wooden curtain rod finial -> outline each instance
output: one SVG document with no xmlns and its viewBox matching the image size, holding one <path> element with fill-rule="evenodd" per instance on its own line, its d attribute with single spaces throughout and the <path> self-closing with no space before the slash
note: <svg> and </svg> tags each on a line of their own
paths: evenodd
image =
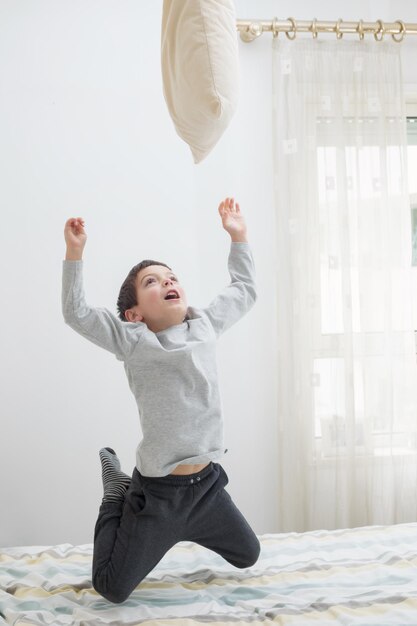
<svg viewBox="0 0 417 626">
<path fill-rule="evenodd" d="M 240 31 L 240 36 L 242 40 L 246 43 L 250 43 L 251 42 L 258 37 L 263 33 L 263 28 L 261 22 L 251 22 L 251 23 L 246 30 Z"/>
</svg>

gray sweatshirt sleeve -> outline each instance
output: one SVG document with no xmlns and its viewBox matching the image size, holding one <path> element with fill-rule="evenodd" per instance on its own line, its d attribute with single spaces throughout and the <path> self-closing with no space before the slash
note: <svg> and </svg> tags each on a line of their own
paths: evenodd
<svg viewBox="0 0 417 626">
<path fill-rule="evenodd" d="M 118 359 L 122 361 L 126 360 L 139 338 L 140 332 L 139 325 L 128 322 L 123 322 L 114 314 L 106 308 L 94 308 L 88 305 L 85 300 L 83 285 L 83 260 L 75 261 L 63 260 L 62 289 L 62 310 L 65 322 L 78 333 L 97 345 L 115 354 Z"/>
<path fill-rule="evenodd" d="M 202 310 L 209 319 L 218 337 L 220 335 L 229 328 L 249 311 L 256 301 L 255 266 L 249 244 L 245 242 L 231 242 L 231 246 L 228 261 L 228 268 L 231 279 L 231 283 L 210 303 L 208 307 Z"/>
</svg>

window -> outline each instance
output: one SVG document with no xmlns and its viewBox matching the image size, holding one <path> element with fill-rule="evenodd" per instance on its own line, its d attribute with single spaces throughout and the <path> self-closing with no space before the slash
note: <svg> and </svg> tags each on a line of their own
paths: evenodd
<svg viewBox="0 0 417 626">
<path fill-rule="evenodd" d="M 345 330 L 343 320 L 343 301 L 341 257 L 338 218 L 335 208 L 340 191 L 336 188 L 338 181 L 346 186 L 341 195 L 347 198 L 347 207 L 354 220 L 361 218 L 365 229 L 367 214 L 372 224 L 377 223 L 378 200 L 383 186 L 392 198 L 403 193 L 403 182 L 400 177 L 401 154 L 394 142 L 382 151 L 379 147 L 372 118 L 363 118 L 363 125 L 367 127 L 365 143 L 358 148 L 353 137 L 344 150 L 345 181 L 337 176 L 337 150 L 333 140 L 332 120 L 319 120 L 321 141 L 317 149 L 317 169 L 320 234 L 320 275 L 320 306 L 315 308 L 315 350 L 311 383 L 314 414 L 315 460 L 344 456 L 353 445 L 357 456 L 414 455 L 417 450 L 417 435 L 403 426 L 414 418 L 408 414 L 413 408 L 413 399 L 407 402 L 406 395 L 411 381 L 402 380 L 400 372 L 394 385 L 395 393 L 401 395 L 401 410 L 395 411 L 396 397 L 388 397 L 389 391 L 384 383 L 385 359 L 383 345 L 384 335 L 383 302 L 379 307 L 376 299 L 382 293 L 383 275 L 377 276 L 374 268 L 378 266 L 378 253 L 384 254 L 383 249 L 369 251 L 374 255 L 372 293 L 366 294 L 375 305 L 368 320 L 365 307 L 359 307 L 359 283 L 356 259 L 359 248 L 355 239 L 357 233 L 353 228 L 350 239 L 352 259 L 350 273 L 353 333 L 366 334 L 366 340 L 372 348 L 366 356 L 354 360 L 352 377 L 354 396 L 348 403 L 345 388 L 347 377 L 344 355 Z M 412 234 L 412 264 L 417 266 L 417 103 L 407 110 L 407 136 L 408 186 L 410 194 Z M 369 396 L 364 407 L 364 388 L 374 390 L 369 395 L 376 406 L 370 406 Z M 401 306 L 392 315 L 398 319 L 397 326 L 401 331 Z M 360 211 L 355 200 L 360 190 L 361 204 Z M 390 409 L 393 405 L 395 418 L 392 424 Z M 393 123 L 404 123 L 399 119 L 393 119 Z M 347 117 L 345 131 L 350 127 Z M 382 176 L 380 171 L 386 171 L 388 176 Z"/>
</svg>

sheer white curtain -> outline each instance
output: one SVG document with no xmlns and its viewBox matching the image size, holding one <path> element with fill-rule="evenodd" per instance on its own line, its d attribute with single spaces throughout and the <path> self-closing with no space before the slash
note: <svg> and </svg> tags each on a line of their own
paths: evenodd
<svg viewBox="0 0 417 626">
<path fill-rule="evenodd" d="M 417 365 L 412 310 L 411 221 L 406 172 L 406 126 L 401 77 L 400 46 L 394 42 L 318 40 L 273 41 L 273 115 L 276 222 L 276 282 L 278 339 L 279 501 L 280 531 L 398 523 L 417 520 Z"/>
</svg>

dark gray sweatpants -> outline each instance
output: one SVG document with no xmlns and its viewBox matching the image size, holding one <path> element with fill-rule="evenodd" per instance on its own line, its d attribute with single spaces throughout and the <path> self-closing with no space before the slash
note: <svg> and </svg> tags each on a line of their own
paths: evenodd
<svg viewBox="0 0 417 626">
<path fill-rule="evenodd" d="M 171 547 L 180 541 L 192 541 L 216 552 L 235 567 L 242 568 L 250 567 L 257 561 L 260 551 L 259 540 L 224 488 L 228 482 L 227 474 L 220 464 L 212 462 L 200 472 L 184 476 L 172 475 L 161 477 L 144 477 L 134 468 L 131 484 L 122 503 L 105 503 L 101 505 L 95 528 L 93 562 L 93 586 L 98 593 L 113 603 L 122 603 L 136 587 L 157 564 Z"/>
</svg>

